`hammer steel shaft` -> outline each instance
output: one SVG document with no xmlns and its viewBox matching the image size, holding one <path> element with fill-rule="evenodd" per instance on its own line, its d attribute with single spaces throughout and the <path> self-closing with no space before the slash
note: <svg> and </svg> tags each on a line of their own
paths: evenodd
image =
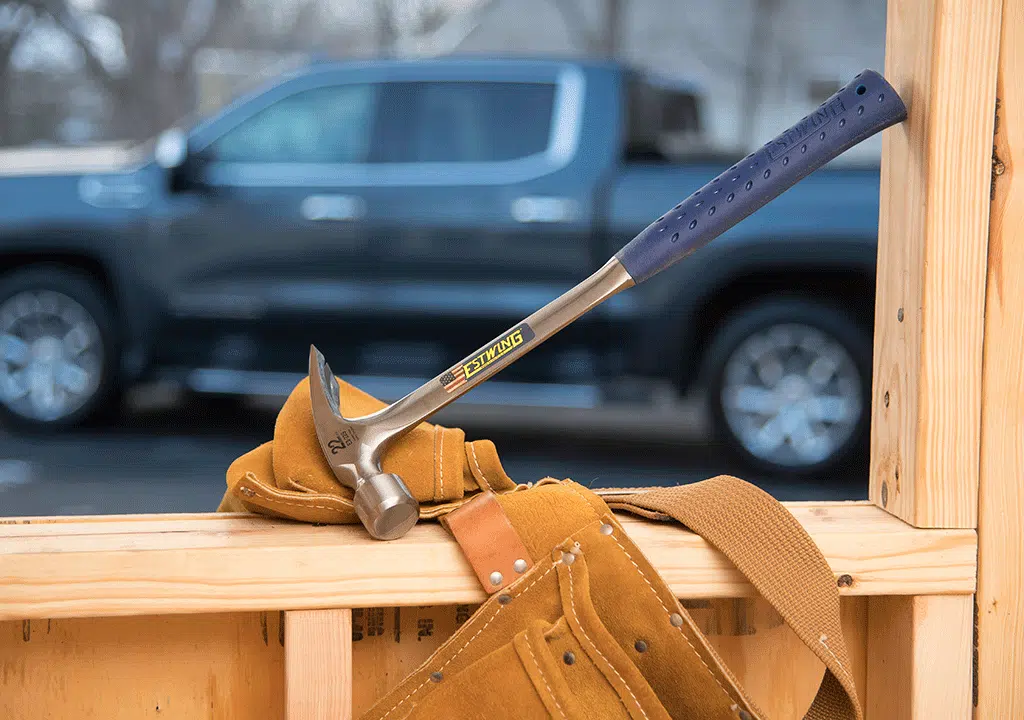
<svg viewBox="0 0 1024 720">
<path fill-rule="evenodd" d="M 613 295 L 634 285 L 634 281 L 617 259 L 611 258 L 603 267 L 573 288 L 535 312 L 446 371 L 373 416 L 381 430 L 395 437 L 419 423 L 511 364 L 572 322 Z"/>
<path fill-rule="evenodd" d="M 383 540 L 401 536 L 418 520 L 418 504 L 399 477 L 381 471 L 380 459 L 390 443 L 472 388 L 487 380 L 573 321 L 613 295 L 647 279 L 689 255 L 852 146 L 907 117 L 906 107 L 897 93 L 879 73 L 866 69 L 809 115 L 693 193 L 644 229 L 593 275 L 421 387 L 374 414 L 349 420 L 340 413 L 337 381 L 315 346 L 310 355 L 310 388 L 314 422 L 323 451 L 340 482 L 354 489 L 355 510 L 372 536 Z"/>
</svg>

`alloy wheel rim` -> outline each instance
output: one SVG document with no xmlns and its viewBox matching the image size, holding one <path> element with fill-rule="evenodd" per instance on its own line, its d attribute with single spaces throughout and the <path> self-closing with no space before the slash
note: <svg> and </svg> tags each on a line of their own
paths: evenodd
<svg viewBox="0 0 1024 720">
<path fill-rule="evenodd" d="M 52 290 L 30 290 L 15 294 L 0 305 L 0 400 L 11 412 L 28 419 L 41 422 L 58 421 L 76 412 L 92 398 L 99 388 L 104 358 L 104 350 L 99 329 L 94 319 L 83 306 L 68 296 Z"/>
<path fill-rule="evenodd" d="M 724 417 L 732 432 L 745 450 L 762 461 L 790 468 L 810 466 L 827 460 L 847 444 L 857 427 L 862 414 L 862 378 L 851 355 L 840 342 L 817 328 L 801 324 L 790 323 L 776 325 L 751 335 L 736 348 L 726 363 L 720 400 Z"/>
</svg>

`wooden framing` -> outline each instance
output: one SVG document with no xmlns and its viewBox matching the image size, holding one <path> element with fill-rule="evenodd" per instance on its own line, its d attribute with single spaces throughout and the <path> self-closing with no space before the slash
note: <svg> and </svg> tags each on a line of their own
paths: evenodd
<svg viewBox="0 0 1024 720">
<path fill-rule="evenodd" d="M 908 120 L 883 135 L 872 412 L 871 500 L 917 527 L 976 527 L 978 490 L 982 347 L 992 142 L 1001 0 L 889 0 L 884 74 L 908 106 Z"/>
<path fill-rule="evenodd" d="M 979 513 L 979 558 L 977 604 L 978 640 L 976 718 L 1024 717 L 1024 509 L 1024 277 L 1024 246 L 1020 234 L 1024 226 L 1024 87 L 1024 2 L 1006 0 L 1003 11 L 995 140 L 993 150 L 993 190 L 989 242 L 982 395 Z"/>
<path fill-rule="evenodd" d="M 841 592 L 845 637 L 867 718 L 1024 718 L 1024 279 L 1024 174 L 1015 168 L 1024 158 L 1024 6 L 1020 0 L 888 0 L 885 74 L 908 103 L 909 120 L 884 134 L 872 418 L 870 503 L 787 503 L 829 560 Z M 353 718 L 430 655 L 470 614 L 484 594 L 456 545 L 436 524 L 424 524 L 394 544 L 371 541 L 356 527 L 319 527 L 243 516 L 213 515 L 0 519 L 0 717 L 194 717 Z M 771 718 L 801 718 L 821 677 L 822 666 L 718 552 L 684 529 L 624 517 L 624 526 L 690 609 L 695 620 Z"/>
</svg>

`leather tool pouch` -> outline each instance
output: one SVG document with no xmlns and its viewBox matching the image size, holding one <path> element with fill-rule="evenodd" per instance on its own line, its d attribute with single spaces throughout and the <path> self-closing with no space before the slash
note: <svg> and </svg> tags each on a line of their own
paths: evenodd
<svg viewBox="0 0 1024 720">
<path fill-rule="evenodd" d="M 609 502 L 573 481 L 549 481 L 503 495 L 481 494 L 441 520 L 453 534 L 491 597 L 436 653 L 363 716 L 366 720 L 448 718 L 668 719 L 679 718 L 749 719 L 763 717 L 656 571 L 622 529 L 612 510 L 623 510 L 649 518 L 684 524 L 722 551 L 774 607 L 827 668 L 807 719 L 862 718 L 840 624 L 839 599 L 834 577 L 811 539 L 783 506 L 756 487 L 732 477 L 722 476 L 690 485 L 609 496 Z"/>
<path fill-rule="evenodd" d="M 309 380 L 305 377 L 292 391 L 277 416 L 272 439 L 237 458 L 227 470 L 227 489 L 217 510 L 224 512 L 249 512 L 325 524 L 359 524 L 352 502 L 353 491 L 338 482 L 324 457 L 317 438 L 311 411 Z M 453 509 L 479 491 L 507 492 L 517 487 L 502 468 L 495 445 L 489 440 L 466 441 L 464 430 L 423 422 L 393 444 L 382 460 L 382 471 L 399 475 L 419 502 L 421 518 L 433 518 Z M 384 408 L 386 404 L 339 378 L 339 408 L 346 417 L 360 417 Z"/>
<path fill-rule="evenodd" d="M 862 719 L 841 628 L 838 590 L 833 574 L 811 538 L 781 504 L 751 484 L 727 475 L 673 488 L 592 491 L 572 481 L 546 478 L 535 484 L 515 484 L 505 473 L 489 440 L 466 442 L 463 430 L 422 423 L 392 446 L 382 461 L 384 471 L 399 474 L 421 504 L 422 518 L 439 518 L 456 539 L 490 597 L 438 651 L 363 715 L 368 720 L 455 718 L 556 718 L 560 720 L 685 718 L 743 720 L 763 717 L 662 579 L 623 530 L 612 511 L 626 511 L 652 520 L 677 523 L 700 535 L 724 554 L 775 609 L 827 668 L 807 718 L 815 720 Z M 320 523 L 359 523 L 352 509 L 351 491 L 336 481 L 322 453 L 313 427 L 307 378 L 296 386 L 278 416 L 272 440 L 239 457 L 227 470 L 227 489 L 218 511 L 245 511 Z M 380 409 L 384 404 L 339 379 L 341 413 L 355 417 Z"/>
</svg>

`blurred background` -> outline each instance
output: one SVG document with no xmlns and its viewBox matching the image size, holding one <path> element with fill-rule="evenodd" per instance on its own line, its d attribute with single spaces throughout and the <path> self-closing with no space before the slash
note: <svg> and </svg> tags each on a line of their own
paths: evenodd
<svg viewBox="0 0 1024 720">
<path fill-rule="evenodd" d="M 214 510 L 231 460 L 272 437 L 276 412 L 306 371 L 310 343 L 322 350 L 335 373 L 383 400 L 393 401 L 427 381 L 592 273 L 639 231 L 703 184 L 811 112 L 866 67 L 884 72 L 885 0 L 60 0 L 0 1 L 0 516 Z M 853 148 L 673 268 L 611 299 L 431 419 L 496 441 L 507 472 L 518 482 L 565 476 L 595 487 L 686 483 L 726 472 L 754 481 L 783 500 L 866 498 L 880 136 Z"/>
</svg>

